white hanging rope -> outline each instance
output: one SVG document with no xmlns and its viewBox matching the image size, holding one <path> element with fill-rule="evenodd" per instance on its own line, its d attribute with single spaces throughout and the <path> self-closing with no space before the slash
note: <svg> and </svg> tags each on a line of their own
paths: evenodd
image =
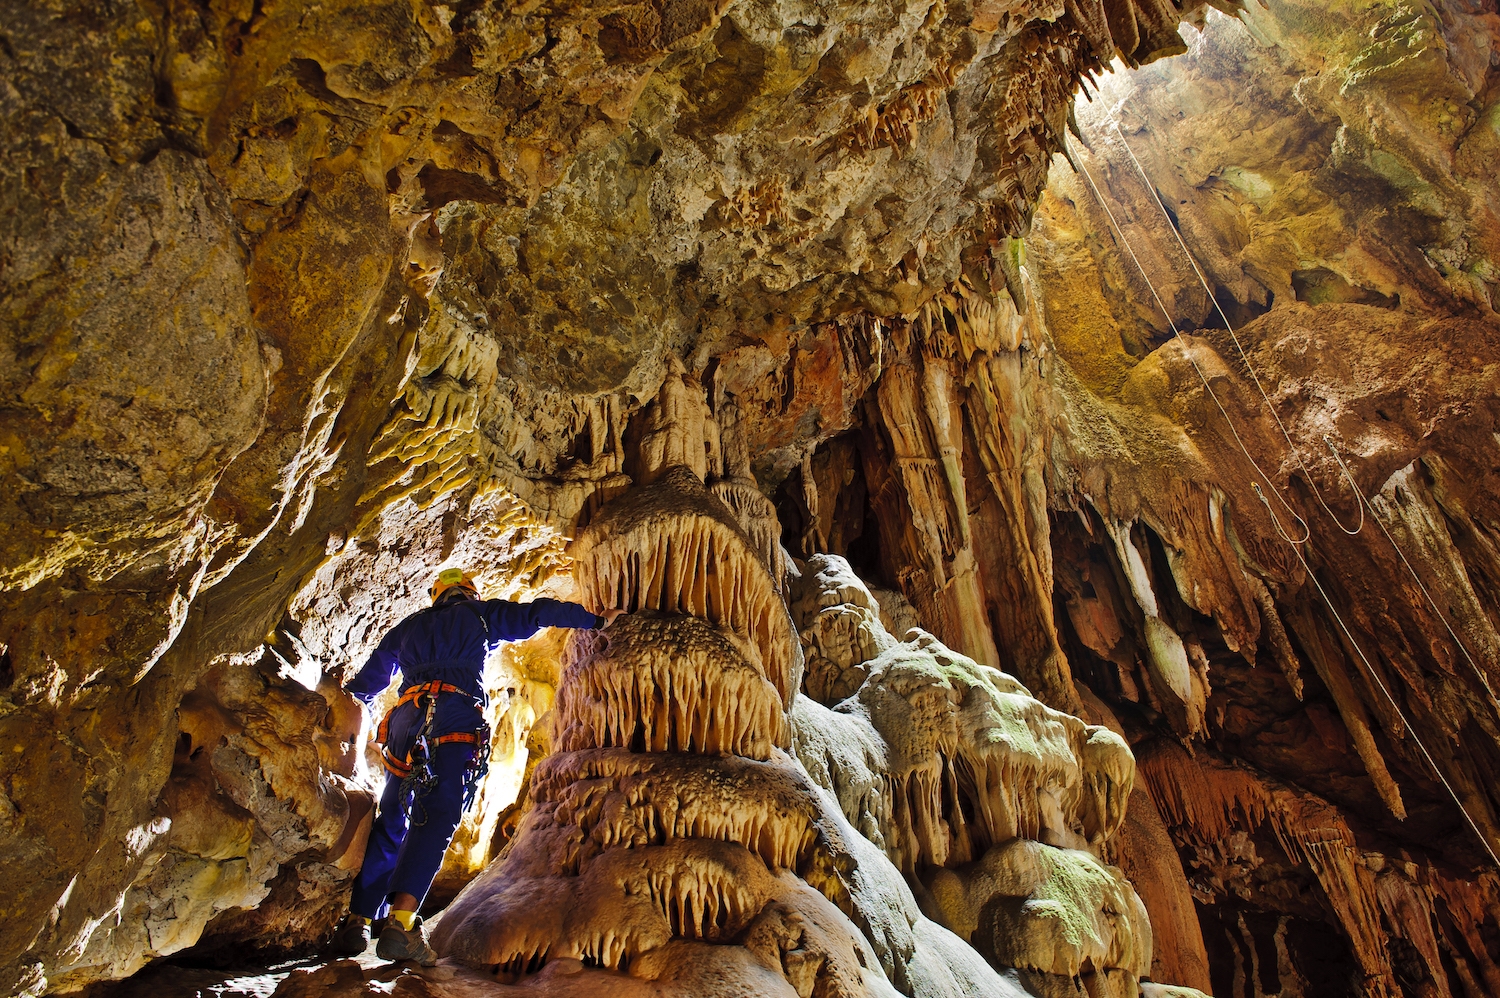
<svg viewBox="0 0 1500 998">
<path fill-rule="evenodd" d="M 1364 506 L 1358 486 L 1341 460 L 1338 463 L 1348 481 L 1351 490 L 1358 499 L 1359 524 L 1352 530 L 1344 526 L 1324 500 L 1310 471 L 1302 459 L 1300 450 L 1293 442 L 1247 355 L 1232 324 L 1210 288 L 1203 272 L 1186 244 L 1159 194 L 1136 157 L 1116 121 L 1113 126 L 1120 141 L 1160 211 L 1174 237 L 1222 321 L 1260 396 L 1287 445 L 1289 451 L 1302 469 L 1314 496 L 1321 507 L 1343 532 L 1351 536 L 1357 535 L 1362 529 L 1364 521 Z"/>
<path fill-rule="evenodd" d="M 1387 528 L 1374 507 L 1361 493 L 1357 493 L 1362 503 L 1369 506 L 1371 519 L 1375 522 L 1416 584 L 1434 613 L 1444 625 L 1455 645 L 1466 659 L 1485 690 L 1496 713 L 1500 716 L 1500 703 L 1483 670 L 1470 652 L 1467 646 L 1438 605 L 1428 589 Z M 1342 459 L 1330 439 L 1325 435 L 1323 439 L 1333 452 L 1336 460 L 1343 464 Z"/>
<path fill-rule="evenodd" d="M 1500 868 L 1500 857 L 1471 814 L 1423 742 L 1415 727 L 1411 723 L 1335 608 L 1331 599 L 1306 561 L 1300 548 L 1292 547 L 1307 576 L 1314 584 L 1332 616 L 1350 644 L 1364 664 L 1366 671 L 1389 702 L 1433 771 L 1445 787 L 1496 866 Z M 1256 488 L 1257 496 L 1269 510 L 1269 502 Z"/>
<path fill-rule="evenodd" d="M 1307 524 L 1282 496 L 1245 445 L 1233 421 L 1193 355 L 1192 349 L 1179 330 L 1116 219 L 1108 203 L 1103 197 L 1086 165 L 1078 158 L 1078 163 L 1097 201 L 1105 211 L 1111 225 L 1120 237 L 1120 242 L 1145 280 L 1152 296 L 1176 338 L 1182 346 L 1184 355 L 1197 375 L 1205 390 L 1223 416 L 1238 447 L 1255 471 L 1277 497 L 1284 509 L 1302 528 L 1302 537 L 1295 541 L 1286 533 L 1274 511 L 1271 511 L 1271 518 L 1277 532 L 1283 539 L 1295 546 L 1306 542 L 1310 536 L 1310 529 Z"/>
<path fill-rule="evenodd" d="M 1484 834 L 1464 803 L 1423 742 L 1417 730 L 1407 718 L 1400 705 L 1373 667 L 1357 641 L 1338 613 L 1332 601 L 1303 556 L 1300 546 L 1310 538 L 1310 529 L 1305 521 L 1293 511 L 1285 499 L 1280 495 L 1246 448 L 1227 410 L 1212 389 L 1202 371 L 1189 351 L 1185 353 L 1191 365 L 1224 418 L 1237 444 L 1256 471 L 1277 496 L 1279 502 L 1303 527 L 1304 535 L 1300 541 L 1293 541 L 1283 529 L 1269 501 L 1260 487 L 1260 483 L 1252 480 L 1251 487 L 1257 498 L 1265 508 L 1279 535 L 1289 544 L 1308 577 L 1313 583 L 1329 612 L 1364 665 L 1367 672 L 1389 702 L 1400 720 L 1443 785 L 1476 835 L 1496 866 L 1500 868 L 1500 857 L 1491 843 Z M 1158 307 L 1167 321 L 1175 337 L 1186 344 L 1165 306 L 1149 276 L 1141 265 L 1127 237 L 1115 218 L 1111 209 L 1099 190 L 1086 164 L 1080 156 L 1073 160 L 1083 173 L 1097 201 L 1103 209 L 1120 241 L 1120 245 L 1124 248 L 1145 281 Z M 1354 482 L 1342 460 L 1335 450 L 1335 457 L 1347 478 L 1348 476 L 1352 487 Z M 1361 530 L 1363 522 L 1363 508 L 1367 501 L 1356 486 L 1354 490 L 1361 503 Z M 1241 355 L 1248 367 L 1251 366 L 1241 350 Z M 1158 198 L 1158 203 L 1165 215 L 1165 209 Z M 1270 399 L 1266 398 L 1267 405 L 1270 406 Z M 1373 518 L 1379 523 L 1378 515 Z M 1334 515 L 1328 510 L 1330 517 Z M 1146 186 L 1150 187 L 1149 179 Z M 1276 423 L 1281 426 L 1278 418 Z M 1406 559 L 1402 554 L 1403 563 Z M 1412 569 L 1408 562 L 1407 568 Z M 1346 528 L 1345 533 L 1351 533 Z M 1266 394 L 1262 391 L 1263 399 Z M 1174 225 L 1173 232 L 1177 232 Z M 1214 298 L 1210 292 L 1210 299 Z M 1259 389 L 1258 378 L 1256 384 Z M 1358 529 L 1352 533 L 1359 533 Z M 1235 344 L 1238 348 L 1238 339 Z M 1282 428 L 1284 436 L 1286 431 Z M 1327 510 L 1326 503 L 1323 508 Z M 1371 506 L 1372 516 L 1374 511 Z M 1178 238 L 1181 243 L 1180 234 Z"/>
<path fill-rule="evenodd" d="M 1168 212 L 1160 195 L 1128 143 L 1118 123 L 1113 122 L 1115 133 L 1160 211 L 1175 239 L 1224 324 L 1243 363 L 1287 444 L 1289 450 L 1302 469 L 1315 498 L 1324 511 L 1345 534 L 1354 536 L 1360 533 L 1364 525 L 1366 507 L 1389 543 L 1478 679 L 1490 700 L 1491 707 L 1500 717 L 1500 704 L 1483 670 L 1429 591 L 1373 507 L 1363 494 L 1329 435 L 1322 436 L 1357 500 L 1360 515 L 1359 524 L 1352 530 L 1344 526 L 1324 500 L 1300 454 L 1276 412 L 1230 321 L 1209 286 L 1203 272 Z"/>
</svg>

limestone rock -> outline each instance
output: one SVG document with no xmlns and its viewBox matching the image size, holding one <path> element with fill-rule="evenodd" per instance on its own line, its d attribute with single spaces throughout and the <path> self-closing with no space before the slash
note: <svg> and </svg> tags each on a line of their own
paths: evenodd
<svg viewBox="0 0 1500 998">
<path fill-rule="evenodd" d="M 1015 679 L 956 654 L 918 628 L 899 644 L 880 626 L 871 594 L 840 557 L 820 555 L 808 560 L 798 607 L 813 619 L 804 632 L 811 660 L 832 654 L 829 672 L 860 677 L 859 685 L 829 714 L 808 703 L 793 715 L 796 750 L 810 773 L 835 793 L 846 817 L 882 847 L 896 865 L 920 884 L 926 911 L 998 966 L 1073 979 L 1086 967 L 1120 975 L 1119 987 L 1130 988 L 1151 969 L 1150 925 L 1141 902 L 1119 871 L 1105 865 L 1085 849 L 1102 850 L 1122 824 L 1134 779 L 1134 761 L 1124 740 L 1105 727 L 1093 727 L 1038 703 Z M 826 644 L 826 620 L 842 634 L 849 618 L 859 619 L 871 659 L 859 663 L 860 643 Z"/>
<path fill-rule="evenodd" d="M 331 966 L 285 986 L 339 992 L 924 994 L 1260 992 L 1384 996 L 1500 993 L 1500 801 L 1491 778 L 1500 741 L 1500 557 L 1496 556 L 1497 20 L 1486 4 L 1172 4 L 1150 0 L 980 0 L 932 5 L 733 3 L 47 3 L 0 9 L 0 469 L 0 978 L 5 993 L 70 992 L 174 954 L 306 955 L 336 918 L 379 784 L 359 711 L 336 688 L 445 563 L 474 566 L 495 596 L 557 595 L 643 611 L 602 636 L 509 648 L 489 665 L 495 768 L 444 864 L 438 899 L 467 888 L 441 931 L 527 980 L 502 982 L 488 965 L 425 976 Z M 561 912 L 558 898 L 599 896 L 600 910 Z"/>
<path fill-rule="evenodd" d="M 603 508 L 574 546 L 580 587 L 591 605 L 633 609 L 601 632 L 572 636 L 554 719 L 553 754 L 538 766 L 529 785 L 532 804 L 506 854 L 461 892 L 435 928 L 433 945 L 469 966 L 522 977 L 550 992 L 562 965 L 577 962 L 654 983 L 662 994 L 713 978 L 714 994 L 892 995 L 889 973 L 911 994 L 955 995 L 1002 981 L 975 959 L 957 971 L 931 964 L 936 954 L 916 954 L 913 927 L 921 922 L 907 893 L 904 911 L 846 881 L 854 832 L 825 812 L 824 800 L 784 751 L 787 727 L 781 688 L 787 683 L 790 625 L 763 566 L 722 505 L 688 467 L 678 465 Z M 895 919 L 905 945 L 900 959 L 868 940 L 852 920 Z"/>
</svg>

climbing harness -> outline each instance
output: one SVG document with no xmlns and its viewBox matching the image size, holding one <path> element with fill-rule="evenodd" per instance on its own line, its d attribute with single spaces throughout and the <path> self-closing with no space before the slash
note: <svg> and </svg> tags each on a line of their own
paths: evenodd
<svg viewBox="0 0 1500 998">
<path fill-rule="evenodd" d="M 377 728 L 376 740 L 381 746 L 382 761 L 387 771 L 402 781 L 401 798 L 403 812 L 416 827 L 426 823 L 425 807 L 419 820 L 414 814 L 421 801 L 436 785 L 437 779 L 431 765 L 433 752 L 443 744 L 472 744 L 475 748 L 473 759 L 464 774 L 464 811 L 471 806 L 483 777 L 488 771 L 491 731 L 487 722 L 482 721 L 476 730 L 432 734 L 439 697 L 446 694 L 460 694 L 478 703 L 477 699 L 458 687 L 437 680 L 408 687 Z M 396 710 L 410 702 L 423 712 L 422 724 L 405 755 L 398 755 L 388 743 L 390 721 Z"/>
<path fill-rule="evenodd" d="M 419 819 L 415 813 L 421 802 L 437 785 L 437 778 L 432 769 L 432 755 L 443 744 L 473 744 L 474 753 L 463 775 L 463 812 L 471 807 L 488 772 L 491 749 L 491 728 L 482 718 L 476 730 L 432 734 L 439 696 L 457 694 L 468 697 L 482 713 L 484 700 L 454 685 L 436 680 L 409 686 L 378 725 L 375 739 L 381 746 L 382 761 L 387 771 L 402 781 L 400 795 L 402 812 L 414 826 L 425 825 L 427 818 L 425 806 Z M 404 756 L 397 755 L 388 744 L 391 719 L 397 709 L 412 703 L 424 714 L 422 724 Z M 487 647 L 490 633 L 484 614 L 464 600 L 461 604 L 472 613 L 483 629 Z M 432 613 L 436 606 L 418 612 Z"/>
<path fill-rule="evenodd" d="M 1286 512 L 1301 525 L 1303 537 L 1295 540 L 1286 532 L 1258 481 L 1251 480 L 1251 489 L 1268 514 L 1279 536 L 1287 542 L 1369 675 L 1381 691 L 1493 861 L 1500 867 L 1500 857 L 1409 721 L 1398 702 L 1374 668 L 1303 555 L 1301 547 L 1312 537 L 1309 524 L 1294 510 L 1251 455 L 1228 412 L 1189 350 L 1184 355 L 1225 420 L 1238 447 Z M 1116 123 L 1115 131 L 1169 225 L 1230 334 L 1250 375 L 1310 484 L 1318 502 L 1344 533 L 1354 537 L 1362 530 L 1366 505 L 1374 519 L 1479 677 L 1487 692 L 1491 690 L 1488 681 L 1401 551 L 1362 492 L 1328 435 L 1323 437 L 1360 504 L 1360 523 L 1351 532 L 1327 506 L 1260 382 L 1233 329 L 1157 193 Z M 1179 342 L 1185 341 L 1082 158 L 1068 157 L 1079 168 L 1133 264 L 1143 277 L 1156 304 Z M 1491 704 L 1500 707 L 1491 691 Z"/>
</svg>

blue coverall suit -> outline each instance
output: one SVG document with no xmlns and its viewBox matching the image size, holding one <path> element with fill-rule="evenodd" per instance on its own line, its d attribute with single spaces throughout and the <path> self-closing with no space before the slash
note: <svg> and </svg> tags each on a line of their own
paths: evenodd
<svg viewBox="0 0 1500 998">
<path fill-rule="evenodd" d="M 439 693 L 430 736 L 480 730 L 487 699 L 482 681 L 485 658 L 500 642 L 526 639 L 545 626 L 592 629 L 605 621 L 577 605 L 545 598 L 526 603 L 472 599 L 457 591 L 443 596 L 435 605 L 406 617 L 388 632 L 346 690 L 367 705 L 384 690 L 399 667 L 403 689 L 434 681 L 453 685 L 463 693 Z M 411 828 L 403 811 L 402 779 L 389 773 L 351 899 L 352 912 L 371 919 L 387 916 L 389 896 L 408 892 L 421 903 L 433 881 L 464 808 L 464 774 L 474 762 L 477 746 L 465 743 L 438 744 L 430 758 L 436 785 L 411 808 L 416 819 Z M 426 714 L 417 703 L 405 703 L 390 715 L 387 749 L 405 759 L 421 729 Z"/>
</svg>

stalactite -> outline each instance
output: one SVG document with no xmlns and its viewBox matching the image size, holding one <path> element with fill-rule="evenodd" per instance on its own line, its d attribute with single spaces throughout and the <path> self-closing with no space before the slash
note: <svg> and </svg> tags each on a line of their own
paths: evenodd
<svg viewBox="0 0 1500 998">
<path fill-rule="evenodd" d="M 777 584 L 763 564 L 758 547 L 746 537 L 730 512 L 684 467 L 667 470 L 650 488 L 637 490 L 610 505 L 574 542 L 572 553 L 583 598 L 587 605 L 698 616 L 747 640 L 752 659 L 775 686 L 784 704 L 789 704 L 800 680 L 801 653 Z"/>
<path fill-rule="evenodd" d="M 1384 758 L 1374 739 L 1370 718 L 1348 675 L 1342 653 L 1330 639 L 1324 626 L 1309 612 L 1298 614 L 1296 628 L 1317 674 L 1329 691 L 1354 744 L 1355 748 L 1383 802 L 1399 820 L 1407 816 L 1400 790 L 1388 769 Z"/>
<path fill-rule="evenodd" d="M 788 571 L 787 557 L 781 542 L 781 527 L 774 504 L 750 481 L 724 479 L 712 483 L 711 490 L 735 516 L 741 528 L 760 554 L 767 570 L 780 593 Z"/>
<path fill-rule="evenodd" d="M 1295 863 L 1304 863 L 1311 870 L 1349 940 L 1371 990 L 1378 995 L 1397 994 L 1381 928 L 1375 878 L 1357 846 L 1353 832 L 1335 808 L 1316 798 L 1237 767 L 1190 759 L 1182 748 L 1160 743 L 1137 760 L 1145 780 L 1166 821 L 1197 841 L 1210 842 L 1227 837 L 1234 828 L 1269 827 L 1283 852 Z"/>
<path fill-rule="evenodd" d="M 1181 636 L 1161 617 L 1150 577 L 1140 552 L 1131 538 L 1129 524 L 1107 523 L 1106 527 L 1111 537 L 1132 592 L 1143 614 L 1149 666 L 1159 695 L 1173 699 L 1179 712 L 1174 718 L 1180 725 L 1182 734 L 1191 737 L 1202 729 L 1207 697 L 1206 685 L 1201 675 L 1194 669 Z"/>
<path fill-rule="evenodd" d="M 775 747 L 785 747 L 788 737 L 779 692 L 731 640 L 696 618 L 639 613 L 601 634 L 577 634 L 571 642 L 557 706 L 555 744 L 562 752 L 594 746 L 644 747 L 652 752 L 730 753 L 756 759 L 768 759 Z"/>
<path fill-rule="evenodd" d="M 1279 614 L 1272 598 L 1264 583 L 1257 579 L 1247 575 L 1246 581 L 1261 612 L 1261 617 L 1274 656 L 1295 696 L 1300 700 L 1303 694 L 1303 687 L 1297 657 L 1291 646 Z"/>
</svg>

